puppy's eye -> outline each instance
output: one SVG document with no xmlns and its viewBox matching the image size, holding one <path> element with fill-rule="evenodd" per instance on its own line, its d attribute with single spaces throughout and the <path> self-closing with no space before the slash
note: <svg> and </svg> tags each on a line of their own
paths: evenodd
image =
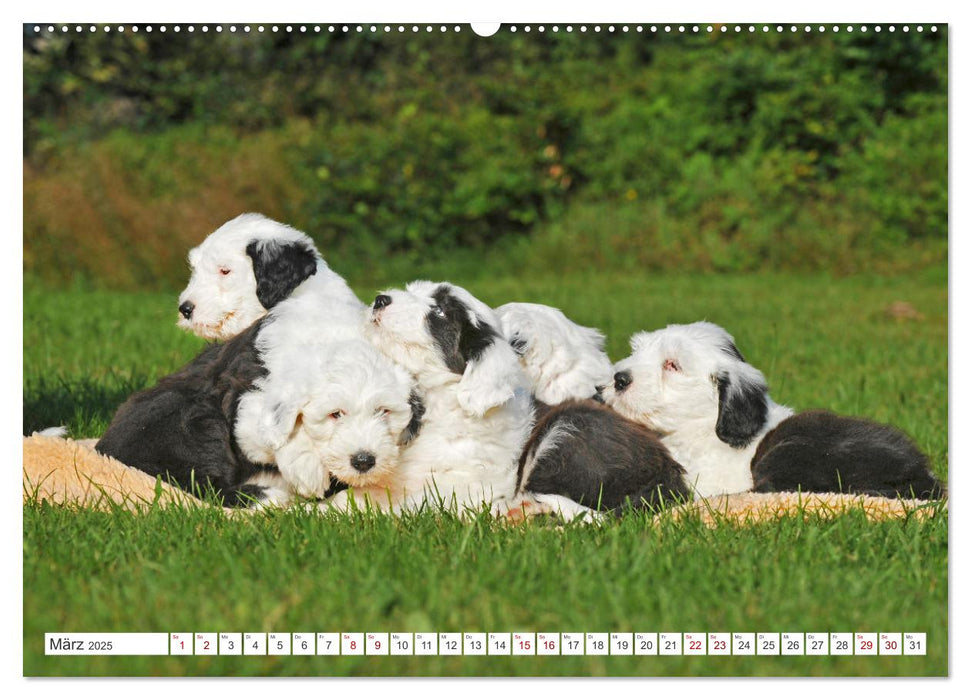
<svg viewBox="0 0 971 700">
<path fill-rule="evenodd" d="M 339 419 L 345 414 L 343 410 L 338 410 L 329 414 L 329 417 L 335 420 Z"/>
<path fill-rule="evenodd" d="M 382 407 L 383 408 L 379 408 L 375 411 L 375 415 L 382 417 L 386 417 L 392 413 L 390 409 Z"/>
<path fill-rule="evenodd" d="M 664 371 L 677 372 L 681 372 L 681 366 L 676 360 L 672 359 L 666 359 L 663 364 Z"/>
<path fill-rule="evenodd" d="M 431 310 L 433 314 L 441 318 L 446 318 L 446 313 L 440 306 L 436 305 L 431 307 Z"/>
<path fill-rule="evenodd" d="M 231 273 L 231 269 L 224 267 L 220 267 L 219 270 L 220 275 L 225 276 L 229 275 Z"/>
</svg>

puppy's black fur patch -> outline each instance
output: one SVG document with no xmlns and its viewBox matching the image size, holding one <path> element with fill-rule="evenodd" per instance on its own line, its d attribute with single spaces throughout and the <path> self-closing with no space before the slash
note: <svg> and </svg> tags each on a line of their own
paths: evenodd
<svg viewBox="0 0 971 700">
<path fill-rule="evenodd" d="M 290 296 L 294 289 L 316 272 L 317 261 L 313 249 L 301 242 L 282 243 L 271 240 L 263 241 L 253 240 L 246 246 L 246 253 L 252 260 L 254 273 L 257 283 L 257 298 L 264 308 L 269 309 Z"/>
<path fill-rule="evenodd" d="M 478 325 L 473 324 L 470 315 L 470 311 L 466 304 L 452 294 L 449 285 L 440 285 L 432 295 L 435 302 L 444 315 L 441 316 L 431 311 L 426 315 L 425 323 L 447 368 L 457 374 L 463 374 L 468 363 L 477 360 L 493 342 L 500 338 L 499 333 L 489 323 L 480 320 Z"/>
<path fill-rule="evenodd" d="M 827 411 L 817 410 L 798 414 L 783 421 L 763 438 L 752 460 L 752 471 L 756 492 L 802 491 L 807 492 L 839 492 L 880 496 L 928 499 L 944 497 L 945 488 L 929 471 L 927 458 L 903 432 L 893 427 L 858 418 L 840 416 Z"/>
<path fill-rule="evenodd" d="M 740 448 L 748 445 L 765 424 L 768 415 L 767 394 L 767 386 L 762 383 L 732 381 L 728 375 L 723 373 L 715 377 L 718 386 L 719 404 L 716 426 L 716 434 L 719 439 L 733 447 Z"/>
<path fill-rule="evenodd" d="M 263 488 L 244 483 L 260 471 L 277 471 L 273 465 L 257 464 L 249 461 L 237 446 L 233 432 L 239 400 L 266 371 L 254 346 L 255 339 L 266 320 L 261 320 L 227 343 L 210 345 L 182 369 L 160 380 L 155 387 L 134 394 L 117 411 L 108 429 L 95 447 L 96 451 L 154 476 L 159 475 L 191 493 L 201 496 L 213 491 L 228 506 L 246 506 L 263 494 Z"/>
<path fill-rule="evenodd" d="M 422 398 L 417 391 L 412 390 L 409 399 L 409 404 L 411 408 L 411 419 L 399 438 L 399 444 L 405 445 L 412 441 L 419 435 L 426 409 Z"/>
<path fill-rule="evenodd" d="M 611 409 L 592 400 L 571 400 L 549 408 L 535 426 L 520 459 L 518 479 L 520 489 L 539 494 L 553 494 L 565 496 L 582 505 L 603 510 L 620 510 L 626 507 L 637 509 L 653 509 L 668 503 L 691 499 L 691 493 L 684 480 L 685 473 L 661 442 L 657 433 L 620 415 Z M 559 435 L 553 446 L 545 448 L 522 484 L 526 464 L 543 447 L 542 443 L 554 429 Z"/>
</svg>

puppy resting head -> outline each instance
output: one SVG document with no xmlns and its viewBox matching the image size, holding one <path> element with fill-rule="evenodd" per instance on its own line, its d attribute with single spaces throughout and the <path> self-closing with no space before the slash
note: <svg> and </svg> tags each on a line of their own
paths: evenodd
<svg viewBox="0 0 971 700">
<path fill-rule="evenodd" d="M 699 322 L 686 325 L 672 325 L 658 331 L 638 333 L 631 338 L 632 355 L 616 364 L 613 382 L 602 391 L 605 402 L 626 417 L 669 435 L 682 429 L 716 434 L 719 440 L 736 448 L 749 445 L 766 423 L 768 414 L 767 386 L 763 374 L 747 363 L 735 345 L 732 336 L 716 324 Z"/>
<path fill-rule="evenodd" d="M 179 298 L 179 326 L 209 340 L 229 340 L 266 314 L 268 310 L 287 297 L 304 281 L 315 274 L 320 257 L 311 239 L 301 232 L 259 214 L 242 215 L 224 224 L 188 253 L 191 275 L 188 285 Z"/>
<path fill-rule="evenodd" d="M 395 472 L 401 447 L 415 437 L 419 431 L 424 408 L 408 373 L 395 366 L 364 341 L 346 341 L 319 348 L 294 346 L 292 361 L 286 364 L 287 370 L 270 376 L 259 391 L 246 396 L 241 403 L 236 435 L 248 454 L 259 454 L 261 449 L 272 456 L 282 475 L 300 496 L 320 497 L 327 491 L 331 475 L 351 486 L 383 485 Z M 256 415 L 256 429 L 249 421 Z"/>
</svg>

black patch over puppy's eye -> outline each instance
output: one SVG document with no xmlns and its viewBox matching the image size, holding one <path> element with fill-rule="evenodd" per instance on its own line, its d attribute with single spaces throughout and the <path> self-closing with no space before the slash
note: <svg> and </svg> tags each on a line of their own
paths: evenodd
<svg viewBox="0 0 971 700">
<path fill-rule="evenodd" d="M 463 374 L 469 361 L 477 360 L 488 347 L 499 338 L 498 332 L 488 323 L 481 321 L 477 325 L 472 322 L 470 310 L 463 302 L 451 294 L 451 288 L 447 285 L 440 285 L 432 296 L 436 303 L 425 317 L 425 324 L 439 351 L 444 363 L 449 370 L 458 374 Z"/>
</svg>

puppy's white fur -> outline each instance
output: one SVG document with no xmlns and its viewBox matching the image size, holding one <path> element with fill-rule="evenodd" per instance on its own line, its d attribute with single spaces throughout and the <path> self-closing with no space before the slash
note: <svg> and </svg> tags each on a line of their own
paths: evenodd
<svg viewBox="0 0 971 700">
<path fill-rule="evenodd" d="M 764 375 L 741 358 L 731 335 L 714 323 L 700 322 L 687 325 L 672 325 L 659 331 L 638 333 L 631 338 L 632 355 L 614 365 L 617 373 L 628 373 L 630 384 L 618 391 L 617 378 L 603 392 L 605 402 L 623 415 L 660 432 L 664 444 L 686 471 L 686 481 L 698 498 L 746 491 L 752 489 L 751 461 L 762 436 L 792 414 L 792 410 L 769 399 Z M 750 428 L 741 435 L 728 438 L 734 446 L 719 436 L 731 415 L 724 412 L 748 409 L 764 400 L 765 414 L 759 419 L 760 411 L 750 409 Z M 719 383 L 724 387 L 720 398 Z"/>
<path fill-rule="evenodd" d="M 353 339 L 333 342 L 296 342 L 276 354 L 278 367 L 240 400 L 235 428 L 237 442 L 248 457 L 255 461 L 276 464 L 282 477 L 296 495 L 309 498 L 322 498 L 329 487 L 331 475 L 352 486 L 364 486 L 386 479 L 397 471 L 400 447 L 412 416 L 410 397 L 414 383 L 407 373 L 394 365 L 365 341 Z M 373 456 L 374 464 L 365 473 L 353 465 L 354 456 L 362 454 Z"/>
<path fill-rule="evenodd" d="M 389 358 L 409 371 L 416 379 L 426 405 L 420 435 L 403 451 L 397 472 L 373 484 L 379 491 L 393 494 L 392 507 L 396 510 L 416 508 L 426 504 L 456 506 L 461 513 L 488 504 L 497 512 L 504 512 L 515 493 L 519 455 L 532 427 L 532 410 L 528 382 L 511 347 L 500 334 L 498 319 L 492 310 L 461 287 L 418 280 L 404 289 L 385 292 L 391 303 L 371 311 L 366 333 L 371 342 Z M 469 323 L 469 334 L 492 331 L 491 341 L 458 372 L 450 368 L 425 319 L 432 313 L 465 314 L 463 319 L 441 317 L 444 321 Z M 433 295 L 444 289 L 458 303 L 444 313 Z M 345 501 L 348 496 L 338 494 L 338 501 Z"/>
<path fill-rule="evenodd" d="M 316 272 L 293 291 L 294 296 L 312 296 L 321 301 L 329 300 L 339 307 L 362 307 L 343 279 L 329 268 L 308 236 L 297 230 L 256 213 L 247 213 L 239 216 L 222 225 L 188 254 L 191 271 L 190 281 L 179 297 L 179 306 L 188 301 L 194 305 L 191 318 L 179 317 L 178 326 L 208 340 L 226 340 L 235 336 L 268 312 L 257 297 L 257 284 L 252 260 L 245 250 L 254 240 L 260 248 L 299 242 L 313 251 L 317 260 Z"/>
<path fill-rule="evenodd" d="M 610 360 L 604 350 L 605 338 L 599 330 L 578 325 L 565 316 L 560 310 L 545 305 L 526 303 L 510 303 L 496 309 L 504 334 L 516 349 L 525 372 L 530 381 L 533 395 L 541 402 L 554 405 L 570 399 L 581 399 L 593 397 L 599 387 L 609 384 L 613 373 Z"/>
</svg>

